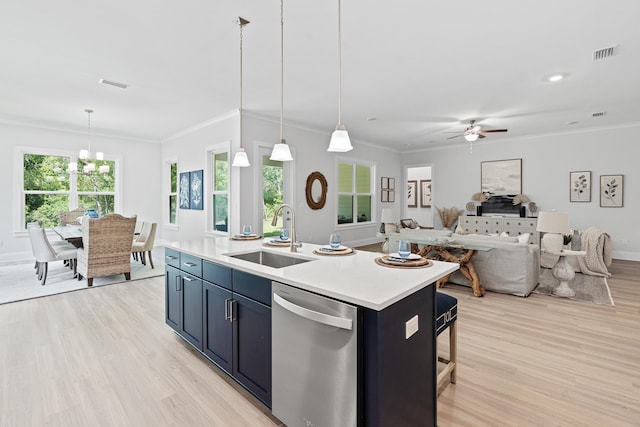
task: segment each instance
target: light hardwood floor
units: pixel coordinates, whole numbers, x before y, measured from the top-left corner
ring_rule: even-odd
[[[164,289],[161,277],[14,303],[0,306],[0,426],[267,426],[280,425],[263,405],[191,349],[164,324]],[[459,299],[457,384],[444,387],[438,401],[438,426],[640,426],[640,262],[614,261],[610,282],[615,308],[537,295],[525,298],[489,293],[483,298],[474,298],[467,287],[449,286],[443,290]],[[439,342],[446,351],[445,333]]]

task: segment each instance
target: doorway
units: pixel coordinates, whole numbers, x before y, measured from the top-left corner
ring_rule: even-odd
[[[416,166],[406,167],[405,171],[407,186],[407,191],[405,195],[403,214],[402,218],[409,218],[413,219],[422,226],[430,227],[434,227],[434,220],[433,213],[435,209],[433,202],[433,194],[432,165],[426,165],[424,166]]]

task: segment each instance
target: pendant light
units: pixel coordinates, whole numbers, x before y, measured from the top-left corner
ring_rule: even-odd
[[[246,153],[242,145],[242,132],[243,128],[242,123],[242,117],[243,113],[242,106],[242,61],[243,57],[242,53],[243,39],[243,27],[247,24],[249,24],[249,21],[241,17],[238,17],[235,22],[239,25],[240,29],[240,94],[239,117],[239,128],[240,126],[239,138],[240,146],[239,150],[235,155],[232,164],[233,167],[246,167],[250,166],[250,164]]]
[[[284,73],[284,63],[283,56],[284,58],[283,39],[283,0],[281,0],[281,72],[281,82],[280,117],[280,142],[274,146],[269,160],[282,161],[292,161],[293,159],[288,145],[283,137],[283,111]]]
[[[330,144],[327,151],[332,152],[347,152],[352,150],[353,148],[351,144],[349,136],[345,127],[341,121],[341,0],[338,0],[338,124],[330,139]]]

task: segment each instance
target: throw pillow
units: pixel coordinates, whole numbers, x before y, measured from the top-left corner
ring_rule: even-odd
[[[458,234],[466,234],[465,229],[459,224],[458,224],[454,232]]]
[[[510,237],[508,233],[509,232],[504,232],[504,230],[501,234],[500,232],[500,237]]]
[[[530,233],[523,233],[517,237],[518,239],[518,243],[521,244],[525,244],[525,245],[529,243]]]

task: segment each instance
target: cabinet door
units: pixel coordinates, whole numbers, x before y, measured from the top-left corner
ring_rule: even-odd
[[[269,406],[271,406],[271,308],[263,304],[251,300],[234,293],[233,314],[233,376],[250,391]]]
[[[203,311],[204,321],[203,352],[212,360],[228,373],[232,373],[232,324],[230,320],[230,306],[232,297],[232,293],[228,290],[208,282],[204,280],[203,285]]]
[[[166,295],[165,300],[165,320],[167,324],[175,330],[179,332],[181,331],[181,308],[182,304],[181,299],[182,295],[181,288],[181,279],[179,270],[166,264],[165,269],[165,291]]]
[[[181,328],[182,336],[200,350],[202,350],[203,325],[202,300],[202,280],[193,276],[187,274],[183,274],[182,279],[182,323]]]

